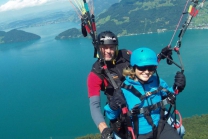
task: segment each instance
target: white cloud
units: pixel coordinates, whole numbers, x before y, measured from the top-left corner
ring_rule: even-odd
[[[3,11],[15,10],[22,9],[28,7],[40,6],[41,5],[52,2],[62,1],[64,0],[10,0],[4,4],[0,6],[0,12]]]

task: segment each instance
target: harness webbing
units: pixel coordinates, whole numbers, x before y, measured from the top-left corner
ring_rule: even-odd
[[[155,139],[159,139],[160,135],[164,128],[166,121],[165,117],[164,116],[165,109],[164,105],[161,109],[160,114],[160,118],[157,129],[157,138]]]
[[[128,116],[132,116],[132,120],[134,125],[134,133],[136,137],[139,135],[138,130],[139,126],[138,128],[139,123],[138,116],[139,114],[143,114],[148,123],[152,126],[153,135],[153,139],[159,139],[160,134],[162,131],[164,127],[166,120],[166,119],[164,116],[165,109],[165,105],[170,104],[169,100],[167,98],[163,99],[163,100],[152,105],[150,105],[145,107],[139,108],[140,105],[139,104],[134,106],[130,112],[130,115]],[[148,92],[144,95],[143,95],[132,85],[127,85],[124,83],[120,86],[123,88],[124,88],[129,91],[136,96],[142,101],[146,98],[151,95],[156,94],[161,91],[163,91],[167,93],[167,94],[170,93],[169,91],[161,86],[157,87],[159,88],[151,92]],[[157,127],[156,125],[155,125],[151,116],[151,111],[155,110],[159,109],[160,109],[160,119]]]
[[[148,92],[144,95],[143,95],[132,85],[127,85],[124,83],[122,83],[121,87],[127,89],[125,90],[129,90],[131,92],[136,96],[142,101],[146,98],[151,95],[156,94],[162,90],[163,89],[165,89],[163,87],[159,86],[158,89],[152,92]]]
[[[164,116],[165,107],[163,107],[167,104],[169,104],[167,99],[165,99],[153,105],[145,107],[138,109],[137,109],[134,107],[131,112],[132,112],[132,118],[134,125],[135,131],[134,129],[135,136],[138,135],[139,135],[138,130],[138,126],[139,124],[138,125],[139,120],[138,119],[137,114],[144,114],[144,116],[147,121],[152,127],[153,135],[153,139],[159,139],[160,134],[162,131],[164,127],[166,120]],[[156,126],[153,122],[152,118],[151,117],[151,111],[158,109],[159,108],[161,108],[160,113],[160,118],[157,128]],[[138,105],[137,106],[138,108]]]
[[[145,107],[139,108],[139,105],[136,105],[131,111],[132,114],[139,114],[152,113],[150,112],[159,108],[161,108],[168,104],[170,104],[167,98],[165,99],[164,99],[161,101],[152,105]]]
[[[139,122],[137,114],[133,114],[132,117],[133,122],[134,126],[134,135],[137,137],[139,135],[138,128]]]

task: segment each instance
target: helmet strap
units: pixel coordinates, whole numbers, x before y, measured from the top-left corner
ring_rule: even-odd
[[[155,71],[157,78],[158,88],[160,84],[159,76],[157,72],[157,70],[155,70]]]

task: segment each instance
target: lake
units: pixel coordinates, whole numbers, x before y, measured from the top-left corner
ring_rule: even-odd
[[[23,30],[37,34],[42,37],[40,40],[22,43],[4,44],[0,44],[0,86],[1,90],[0,97],[0,139],[69,139],[92,133],[99,133],[92,120],[89,109],[89,102],[87,92],[86,79],[93,63],[96,59],[93,58],[93,47],[90,38],[82,38],[66,40],[55,40],[54,38],[61,32],[73,27],[79,27],[80,25],[76,23],[63,23],[45,26],[21,29]],[[182,41],[182,45],[180,51],[184,66],[187,83],[185,90],[177,97],[177,108],[181,113],[183,117],[189,117],[195,115],[208,114],[208,106],[206,103],[208,98],[208,94],[206,90],[207,83],[208,55],[207,38],[208,34],[208,30],[187,30]],[[125,48],[132,51],[137,48],[142,46],[151,47],[157,54],[168,44],[173,33],[173,31],[158,34],[158,33],[119,37],[119,48]],[[158,70],[159,76],[165,80],[172,87],[175,73],[181,70],[174,65],[167,65],[165,59],[159,63]],[[179,64],[179,61],[176,53],[173,53],[173,59]],[[105,96],[102,94],[102,103],[105,104]],[[172,44],[173,47],[176,44],[177,38],[175,38]]]

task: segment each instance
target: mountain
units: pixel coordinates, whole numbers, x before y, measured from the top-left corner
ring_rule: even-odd
[[[119,3],[113,4],[107,11],[99,15],[96,21],[97,25],[97,29],[100,31],[106,30],[110,30],[119,35],[139,34],[142,33],[155,32],[163,30],[174,30],[178,22],[182,12],[186,3],[186,1],[178,0],[144,0],[140,1],[136,0],[123,0]],[[207,25],[208,21],[208,9],[206,4],[199,12],[198,16],[193,20],[192,24],[193,24],[195,19],[199,18],[192,27],[203,24]],[[182,22],[180,23],[184,23],[187,18],[183,18]],[[187,17],[187,14],[185,14],[184,17]]]
[[[96,16],[97,15],[105,11],[112,5],[115,3],[117,3],[121,0],[98,0],[94,1],[94,7]]]
[[[14,29],[12,30],[7,32],[1,31],[0,32],[0,44],[7,43],[23,42],[27,41],[36,40],[40,39],[41,37],[35,34],[26,32],[24,31]]]
[[[12,29],[16,29],[25,28],[29,27],[42,26],[50,24],[54,24],[62,22],[66,22],[73,21],[75,16],[75,13],[72,11],[61,11],[59,12],[50,12],[52,13],[45,12],[38,14],[35,16],[33,16],[22,19],[11,21],[7,23],[2,23],[0,24],[0,28],[1,30]]]
[[[75,28],[71,28],[73,29],[69,29],[61,33],[57,36],[55,38],[56,40],[60,40],[73,38],[77,38],[82,37],[81,31]]]
[[[4,36],[6,33],[7,32],[1,31],[0,32],[0,36]]]
[[[45,6],[46,10],[43,11],[42,8],[40,12],[38,11],[41,9],[36,10],[36,12],[32,14],[30,12],[30,15],[20,17],[16,19],[5,20],[1,20],[0,23],[0,30],[15,29],[25,28],[29,27],[40,26],[44,26],[50,24],[57,24],[63,22],[80,22],[80,20],[76,12],[70,6],[70,1],[66,2],[66,6],[63,8],[57,9],[53,11],[54,10],[47,10],[47,6],[46,8]],[[102,12],[103,12],[113,4],[119,1],[120,0],[104,0],[106,1],[101,0],[97,0],[93,2],[94,6],[94,10],[96,15],[97,15]],[[68,3],[68,7],[67,5]]]
[[[135,34],[149,33],[156,32],[163,32],[169,30],[175,30],[177,24],[181,16],[183,11],[187,11],[191,2],[190,2],[185,10],[184,10],[185,4],[186,6],[186,1],[176,0],[140,0],[142,1],[134,0],[122,0],[119,2],[115,3],[111,6],[104,12],[96,16],[96,21],[97,33],[102,32],[100,31],[110,30],[119,36]],[[202,28],[208,29],[208,7],[205,2],[203,9],[200,9],[198,16],[194,17],[188,28],[197,28],[204,29]],[[185,12],[181,21],[178,29],[182,28],[182,24],[184,24],[189,14]]]

